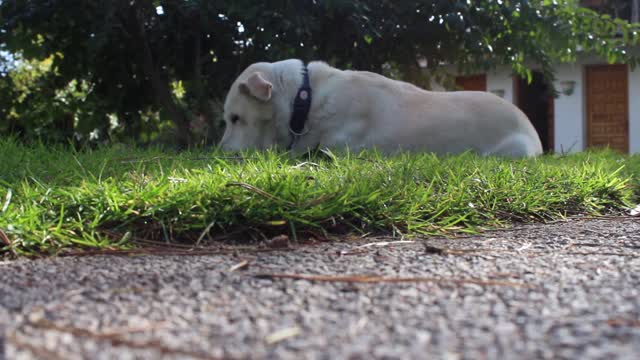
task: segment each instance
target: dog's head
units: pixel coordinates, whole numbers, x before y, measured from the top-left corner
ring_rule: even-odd
[[[273,70],[270,63],[257,63],[250,66],[238,76],[232,85],[227,95],[224,106],[224,119],[226,127],[220,146],[225,150],[236,151],[247,149],[265,149],[277,145],[285,145],[287,133],[283,134],[275,119],[277,111],[277,103],[274,98],[277,94],[273,85]]]

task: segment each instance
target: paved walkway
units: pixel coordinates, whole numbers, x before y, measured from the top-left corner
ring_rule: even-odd
[[[459,239],[428,238],[417,242],[365,245],[390,239],[371,239],[339,243],[315,243],[285,248],[214,250],[205,255],[153,255],[60,257],[33,261],[23,260],[0,263],[0,337],[0,353],[10,359],[121,359],[136,358],[161,359],[271,358],[296,359],[459,359],[640,359],[640,218],[630,219],[585,220],[542,226],[530,226]]]

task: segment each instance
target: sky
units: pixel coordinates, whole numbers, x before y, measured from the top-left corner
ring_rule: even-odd
[[[18,62],[13,55],[9,52],[2,50],[0,50],[0,75],[4,75],[4,74],[17,66]]]

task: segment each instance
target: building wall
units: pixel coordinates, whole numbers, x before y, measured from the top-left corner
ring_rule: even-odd
[[[492,92],[496,90],[504,90],[504,98],[512,103],[514,100],[514,91],[513,78],[511,74],[511,68],[504,67],[486,74],[487,82],[487,91]],[[434,82],[430,86],[433,91],[447,91],[441,84]],[[455,67],[446,67],[447,71],[452,74],[456,74]]]
[[[556,67],[556,75],[557,79],[555,83],[556,89],[561,89],[560,82],[564,80],[572,80],[576,82],[574,94],[568,96],[561,94],[555,101],[555,152],[573,152],[586,150],[587,132],[585,70],[586,65],[593,64],[606,64],[606,62],[594,57],[586,57],[574,64],[561,64]],[[629,153],[640,153],[640,103],[633,99],[640,99],[640,69],[636,68],[634,72],[629,69],[629,98]]]
[[[606,62],[594,57],[585,57],[573,64],[557,64],[555,86],[558,91],[562,89],[560,82],[565,81],[575,81],[574,93],[570,95],[561,94],[554,101],[554,121],[555,125],[554,134],[554,150],[558,153],[570,153],[584,151],[587,145],[586,91],[585,76],[585,66],[589,64],[606,64]],[[630,153],[640,153],[640,102],[634,99],[640,99],[640,67],[629,73],[629,145]],[[510,68],[503,67],[487,74],[487,91],[504,90],[504,98],[515,104],[514,83]],[[434,83],[433,90],[444,91],[445,89]]]
[[[492,92],[499,90],[504,90],[504,94],[503,98],[508,101],[513,103],[515,101],[514,94],[514,80],[510,68],[501,68],[487,74],[487,91]]]
[[[640,99],[640,68],[636,68],[634,71],[630,71],[629,86],[629,129],[630,153],[640,153],[640,101],[637,100]]]
[[[586,99],[584,79],[584,68],[583,64],[578,63],[574,64],[560,64],[556,69],[556,80],[554,84],[557,90],[561,89],[560,83],[563,81],[575,81],[575,86],[573,94],[569,95],[560,94],[554,101],[555,107],[555,111],[554,122],[555,126],[554,137],[554,150],[558,153],[563,153],[578,152],[584,150],[586,146],[586,110],[585,101]]]

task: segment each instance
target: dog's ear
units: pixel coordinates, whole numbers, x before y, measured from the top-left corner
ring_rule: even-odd
[[[264,78],[260,72],[255,72],[244,82],[240,83],[239,90],[247,95],[252,96],[261,101],[266,102],[271,99],[273,85],[268,81]]]

